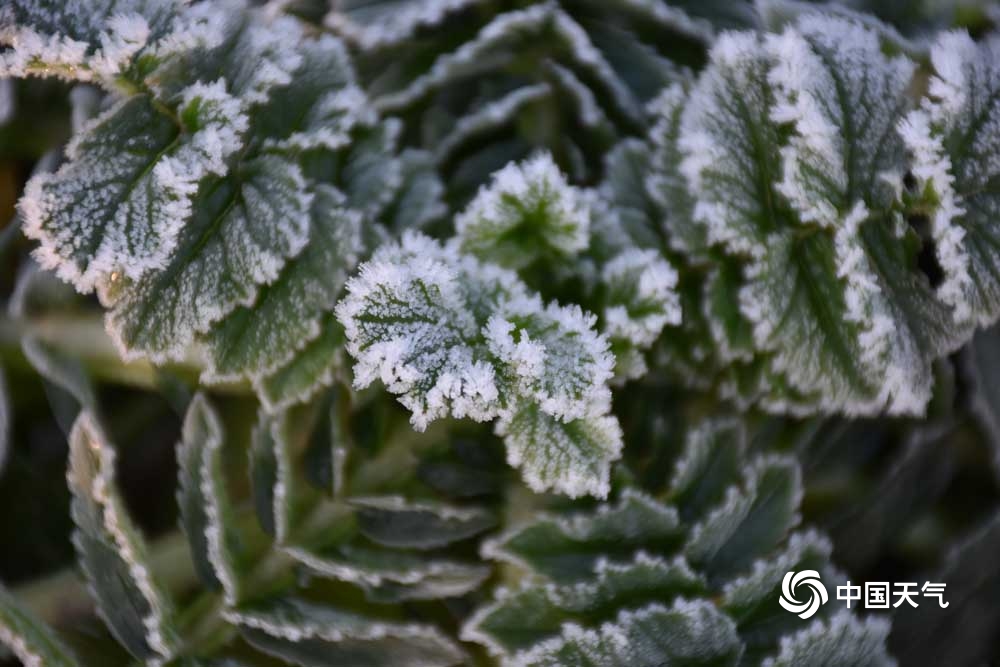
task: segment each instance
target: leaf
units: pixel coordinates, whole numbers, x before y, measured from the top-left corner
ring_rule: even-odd
[[[321,320],[334,306],[349,273],[356,263],[361,249],[360,229],[361,219],[357,212],[343,208],[343,195],[329,186],[319,184],[311,206],[309,240],[304,249],[286,265],[274,281],[260,289],[253,304],[238,308],[212,329],[205,338],[209,365],[203,377],[212,380],[230,380],[246,375],[256,382],[294,360],[296,353],[321,335]]]
[[[334,667],[342,665],[417,665],[428,667],[456,665],[464,661],[465,655],[456,645],[432,627],[413,624],[390,623],[295,598],[283,598],[261,607],[226,614],[228,620],[239,625],[244,638],[254,647],[281,660],[304,667]]]
[[[539,261],[557,261],[573,257],[586,248],[589,242],[590,212],[581,191],[569,185],[548,154],[543,153],[521,164],[511,164],[493,175],[492,183],[482,188],[465,210],[455,219],[456,233],[461,250],[505,267],[517,270]]]
[[[607,293],[604,299],[603,327],[618,357],[617,374],[629,378],[640,378],[648,369],[640,354],[652,346],[666,326],[680,324],[682,317],[680,299],[675,289],[678,279],[676,270],[654,250],[631,249],[623,251],[605,264],[602,270],[602,284]],[[634,350],[639,357],[631,366],[622,363],[622,354]]]
[[[75,667],[79,664],[71,652],[65,647],[52,630],[45,625],[32,614],[21,607],[15,599],[4,589],[0,586],[0,644],[8,647],[25,667]]]
[[[802,61],[799,70],[778,66],[771,73],[778,94],[774,118],[792,122],[796,130],[784,156],[785,176],[779,187],[806,221],[833,228],[839,276],[847,278],[847,319],[859,323],[863,334],[860,357],[868,377],[881,378],[880,400],[888,396],[890,412],[920,413],[930,396],[932,358],[956,348],[965,332],[953,325],[948,308],[936,299],[927,279],[914,268],[916,252],[907,240],[903,222],[891,213],[905,167],[903,142],[894,130],[908,104],[907,95],[915,65],[905,57],[884,56],[877,33],[853,21],[804,16],[795,28],[768,41],[777,62]]]
[[[496,427],[496,434],[503,437],[507,447],[507,461],[511,466],[521,469],[524,482],[533,490],[557,489],[571,497],[586,495],[606,497],[610,490],[610,464],[621,456],[623,434],[617,420],[610,416],[577,418],[566,422],[529,403],[500,417]]]
[[[566,625],[560,636],[517,655],[512,663],[542,667],[558,667],[562,665],[600,665],[604,667],[630,667],[634,665],[684,664],[722,666],[736,666],[742,649],[733,623],[709,603],[680,600],[670,607],[654,604],[639,610],[620,612],[614,621],[595,629],[584,629],[577,625]]]
[[[797,511],[802,495],[801,472],[793,460],[774,457],[754,461],[744,473],[744,490],[730,486],[722,503],[693,528],[684,551],[693,564],[706,571],[710,577],[719,577],[738,573],[757,559],[765,556],[786,538],[788,531],[800,520]]]
[[[738,478],[746,451],[745,432],[740,423],[733,419],[719,419],[696,426],[688,432],[684,452],[676,464],[669,486],[671,490],[671,499],[678,506],[681,516],[687,521],[700,516],[724,500],[726,491],[734,479]]]
[[[209,512],[205,489],[210,488],[215,491],[213,483],[206,479],[206,456],[219,446],[223,438],[222,428],[218,416],[210,406],[203,394],[198,393],[192,400],[186,413],[182,429],[182,437],[177,447],[179,475],[177,495],[181,524],[188,541],[196,572],[204,585],[215,590],[221,590],[222,586],[209,553],[210,549],[210,540],[207,533],[209,522]]]
[[[76,529],[74,543],[100,614],[115,637],[132,655],[141,660],[168,659],[176,654],[178,643],[172,624],[172,604],[162,591],[149,567],[145,543],[133,525],[115,486],[115,452],[91,415],[84,411],[77,419],[70,437],[70,459],[68,479],[73,496],[71,510]]]
[[[870,617],[862,621],[843,611],[828,621],[820,620],[814,621],[810,627],[783,641],[781,649],[777,656],[764,661],[761,667],[791,667],[795,665],[807,665],[821,667],[833,667],[848,664],[860,667],[893,667],[896,663],[889,655],[885,648],[885,640],[889,633],[889,623],[882,618]]]
[[[289,258],[301,252],[308,240],[309,210],[312,200],[300,171],[294,163],[275,156],[264,156],[245,164],[235,178],[216,181],[203,187],[198,209],[179,239],[177,250],[163,269],[145,277],[133,285],[115,303],[107,318],[108,329],[125,357],[147,356],[158,362],[179,358],[198,332],[204,332],[238,306],[252,303],[259,293],[259,285],[273,282]]]
[[[337,370],[346,366],[343,356],[344,340],[343,328],[332,314],[328,314],[321,321],[319,335],[300,350],[296,354],[287,364],[255,382],[255,387],[261,400],[267,409],[273,412],[277,412],[294,404],[306,402],[324,387],[333,384]]]
[[[381,497],[377,498],[353,498],[350,503],[357,509],[358,527],[362,534],[380,545],[397,548],[408,548],[424,550],[442,547],[457,541],[468,539],[494,526],[497,520],[490,514],[480,509],[453,507],[441,504],[405,502],[401,497]]]
[[[408,229],[420,230],[449,213],[443,201],[445,188],[435,167],[432,157],[428,152],[416,150],[406,150],[400,156],[401,170],[401,184],[399,193],[385,216],[389,226],[397,235]]]
[[[306,567],[311,574],[357,584],[364,587],[369,598],[379,602],[398,603],[405,600],[423,600],[444,599],[464,595],[476,589],[490,574],[489,566],[473,565],[433,556],[426,556],[403,552],[372,549],[348,544],[318,553],[295,547],[287,548],[287,552]]]
[[[475,0],[380,0],[374,3],[355,0],[338,0],[324,21],[326,25],[366,49],[371,49],[411,37],[419,28],[437,25],[450,14],[475,3]]]
[[[595,578],[580,583],[563,585],[546,584],[542,586],[525,583],[520,590],[504,592],[494,603],[480,608],[462,629],[462,639],[483,643],[495,654],[513,653],[557,635],[569,623],[595,626],[613,619],[618,608],[639,608],[655,602],[668,604],[679,598],[703,592],[704,583],[682,558],[669,562],[640,552],[632,562],[616,564],[600,560],[595,569]]]
[[[944,276],[936,292],[944,302],[954,307],[955,326],[971,322],[977,326],[990,326],[1000,315],[1000,275],[997,271],[996,216],[1000,209],[1000,191],[996,188],[1000,170],[994,157],[1000,149],[1000,134],[997,130],[1000,114],[997,98],[1000,93],[1000,69],[997,65],[1000,43],[992,39],[976,45],[965,32],[950,32],[940,36],[930,50],[935,73],[929,84],[929,92],[920,109],[912,111],[899,125],[899,131],[913,158],[912,174],[916,181],[917,194],[929,204],[931,231],[938,263]]]
[[[486,421],[499,417],[497,431],[507,436],[508,461],[524,468],[524,477],[537,492],[552,487],[570,495],[607,494],[610,461],[619,456],[621,436],[617,421],[607,415],[611,395],[606,385],[613,363],[606,340],[592,329],[596,319],[575,307],[543,306],[511,272],[458,253],[455,243],[444,247],[415,233],[405,233],[401,245],[384,245],[347,285],[348,296],[337,306],[337,317],[346,330],[348,352],[355,358],[354,385],[363,389],[379,378],[411,413],[411,423],[421,431],[432,420],[448,415]],[[560,439],[557,448],[536,439],[540,428]]]
[[[132,58],[145,47],[150,39],[159,36],[181,7],[175,0],[133,0],[126,2],[104,2],[96,4],[79,0],[56,4],[42,0],[13,0],[0,11],[0,43],[13,48],[0,55],[0,76],[56,76],[69,80],[112,79],[128,66]]]
[[[775,605],[775,600],[781,596],[781,582],[786,573],[812,570],[820,572],[822,581],[829,587],[838,579],[837,572],[830,566],[832,547],[830,540],[812,531],[792,535],[782,550],[754,563],[752,571],[746,575],[728,582],[724,588],[722,608],[733,618],[746,644],[748,657],[753,656],[760,660],[763,652],[772,650],[782,637],[796,630],[803,624],[798,617]],[[819,613],[826,615],[832,613],[832,605],[820,607]]]
[[[529,523],[512,528],[498,537],[485,541],[482,550],[483,557],[504,561],[534,570],[558,582],[571,582],[589,574],[600,559],[626,560],[638,549],[652,553],[673,552],[684,534],[677,512],[641,493],[628,490],[615,505],[603,505],[596,513],[565,517],[537,517]]]

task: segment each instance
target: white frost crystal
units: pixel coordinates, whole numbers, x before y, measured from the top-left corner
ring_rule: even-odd
[[[348,352],[355,358],[355,386],[362,388],[379,379],[411,411],[414,427],[424,429],[431,420],[449,416],[488,421],[499,418],[497,432],[507,437],[510,463],[523,467],[526,480],[536,490],[555,488],[570,495],[606,495],[610,461],[618,457],[622,435],[615,419],[608,416],[610,393],[606,385],[614,363],[605,338],[594,331],[595,318],[574,307],[546,306],[528,291],[513,273],[459,252],[455,242],[444,246],[417,233],[407,232],[399,245],[383,246],[347,285],[348,296],[337,306],[337,315],[346,332]]]

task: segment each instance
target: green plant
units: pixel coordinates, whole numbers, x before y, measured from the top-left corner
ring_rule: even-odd
[[[32,122],[28,94],[70,99],[50,140],[17,146],[31,172],[17,203],[18,226],[0,236],[0,251],[18,266],[0,336],[13,349],[14,373],[39,386],[67,436],[74,552],[87,586],[70,574],[0,597],[0,638],[25,664],[304,665],[889,665],[908,652],[892,642],[889,618],[863,618],[825,606],[817,619],[803,622],[776,604],[785,572],[815,569],[831,587],[913,547],[908,509],[955,511],[945,478],[926,472],[941,460],[975,480],[997,427],[988,368],[1000,303],[996,247],[1000,214],[1000,17],[990,3],[954,2],[901,17],[893,3],[419,0],[409,2],[249,0],[10,1],[0,11],[0,137]],[[165,461],[151,476],[177,465],[176,501],[137,512],[123,461],[154,416]],[[964,542],[954,558],[978,558],[994,534],[989,527]],[[969,530],[967,522],[939,518],[931,528],[949,544]],[[868,549],[835,518],[846,514],[875,529]],[[942,564],[944,547],[924,548],[906,573]],[[897,612],[898,628],[915,637],[929,621]],[[963,641],[962,657],[987,658],[989,639]],[[66,619],[51,602],[60,593],[84,610]],[[989,517],[997,495],[991,486],[972,514]],[[76,630],[95,610],[108,629]],[[1,382],[0,425],[14,412]],[[923,505],[901,487],[927,482]],[[857,429],[873,431],[872,442],[847,442]],[[832,535],[798,527],[803,516]]]

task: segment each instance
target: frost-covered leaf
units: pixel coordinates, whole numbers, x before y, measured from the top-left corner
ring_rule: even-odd
[[[287,410],[271,414],[262,409],[252,435],[252,476],[255,487],[255,505],[262,524],[275,539],[278,544],[285,544],[299,525],[304,513],[304,504],[308,496],[298,466],[303,444],[303,439],[307,434],[296,422],[297,413]],[[269,513],[265,505],[269,500],[271,505]]]
[[[311,574],[357,584],[365,589],[370,599],[379,602],[397,603],[406,600],[424,600],[442,599],[464,595],[477,588],[491,574],[488,566],[469,564],[440,557],[420,555],[402,551],[379,550],[348,544],[318,553],[295,547],[287,549],[288,553],[305,566]]]
[[[953,351],[968,335],[969,327],[954,324],[950,305],[937,295],[921,263],[922,239],[906,222],[910,204],[902,189],[908,167],[905,147],[895,128],[911,105],[915,64],[903,55],[889,55],[877,30],[852,17],[806,12],[777,35],[731,33],[721,36],[711,52],[710,62],[686,97],[683,84],[669,88],[652,108],[660,120],[654,131],[654,170],[646,185],[663,210],[670,245],[709,276],[699,299],[719,356],[734,367],[729,392],[778,412],[835,411],[865,414],[884,411],[920,415],[931,395],[933,359]]]
[[[293,162],[274,156],[264,156],[244,165],[234,178],[218,180],[203,187],[194,216],[179,237],[176,251],[161,270],[153,272],[126,286],[124,294],[115,300],[107,321],[109,329],[123,354],[131,357],[146,356],[159,361],[179,358],[198,332],[203,332],[238,306],[252,304],[259,292],[259,285],[274,282],[288,259],[301,252],[309,239],[309,210],[312,200],[300,170]]]
[[[789,459],[772,458],[755,461],[744,474],[743,489],[730,487],[721,503],[693,528],[685,553],[691,561],[713,577],[731,575],[772,551],[786,536],[788,532],[799,520],[797,509],[802,497],[801,474],[797,465]]]
[[[130,0],[126,2],[73,0],[69,2],[53,2],[46,0],[12,0],[0,9],[0,47],[7,47],[0,51],[0,76],[55,76],[72,80],[111,79],[128,67],[133,57],[145,48],[150,40],[161,35],[182,7],[178,0]]]
[[[49,627],[23,608],[7,591],[0,587],[0,645],[5,646],[11,650],[24,667],[77,667],[78,661]]]
[[[499,417],[497,432],[507,436],[509,462],[523,467],[525,479],[538,491],[553,487],[569,495],[606,494],[609,462],[618,456],[622,436],[616,421],[607,415],[611,396],[607,386],[613,362],[606,339],[594,332],[595,317],[584,314],[578,307],[543,306],[511,272],[459,253],[455,243],[443,246],[421,235],[406,233],[401,244],[384,245],[348,284],[348,296],[337,306],[337,314],[346,331],[349,352],[356,359],[354,385],[363,389],[379,378],[412,413],[411,422],[421,431],[431,421],[448,415],[486,421]],[[558,439],[560,446],[549,448],[549,443],[536,441],[542,430]]]
[[[610,490],[609,480],[611,463],[620,457],[623,434],[617,421],[613,416],[578,417],[567,422],[546,412],[538,406],[528,403],[503,415],[497,423],[496,431],[504,440],[507,447],[507,460],[510,465],[521,470],[525,482],[533,489],[556,488],[574,496],[587,494],[604,498]]]
[[[820,572],[822,579],[829,588],[836,580],[836,573],[830,565],[832,546],[827,538],[812,531],[792,534],[783,550],[764,559],[756,561],[750,573],[727,583],[723,591],[722,607],[734,620],[747,645],[747,654],[757,656],[761,648],[767,649],[775,644],[783,635],[796,631],[801,625],[800,619],[774,603],[780,596],[780,586],[787,572],[797,572],[809,570]],[[833,605],[820,607],[818,614],[833,613]]]
[[[343,206],[343,196],[331,186],[319,185],[310,209],[309,239],[304,249],[285,266],[274,281],[260,288],[253,305],[238,308],[210,331],[205,340],[209,356],[208,377],[214,380],[248,376],[255,381],[280,369],[294,359],[298,352],[322,334],[321,322],[324,314],[332,310],[350,271],[356,263],[361,247],[359,214]]]
[[[567,518],[563,517],[539,518],[525,525],[514,528],[500,536],[484,543],[483,552],[485,556],[530,568],[556,581],[574,581],[588,574],[602,558],[624,559],[641,550],[651,553],[674,551],[682,539],[683,531],[677,512],[672,508],[656,502],[644,494],[627,491],[617,504],[602,506],[597,513]]]
[[[681,321],[682,315],[679,297],[674,289],[678,279],[676,270],[654,250],[631,249],[620,253],[602,268],[602,285],[606,291],[602,324],[618,359],[617,374],[629,378],[641,377],[648,369],[641,354],[650,348],[667,325],[678,325]],[[629,364],[623,363],[623,358],[628,360],[631,353],[633,361]]]
[[[449,210],[443,201],[444,186],[437,172],[431,155],[425,151],[415,150],[407,150],[400,155],[401,171],[401,182],[399,194],[385,215],[390,228],[399,234],[408,229],[421,229],[446,215]]]
[[[514,565],[508,577],[520,586],[498,589],[493,601],[481,607],[463,627],[462,638],[482,645],[504,665],[752,665],[781,651],[799,651],[804,622],[777,605],[786,573],[811,568],[821,573],[828,587],[843,580],[830,561],[832,544],[813,530],[790,535],[801,499],[800,472],[793,461],[772,456],[745,463],[745,435],[738,421],[723,419],[704,423],[688,434],[686,451],[678,462],[665,496],[683,509],[628,488],[618,502],[564,516],[535,516],[482,545],[482,556]],[[815,655],[886,655],[885,631],[835,634]],[[813,665],[808,659],[791,664]]]
[[[357,509],[358,526],[361,533],[376,543],[390,547],[420,549],[431,549],[445,546],[453,542],[467,539],[494,526],[496,521],[491,514],[480,509],[454,507],[438,504],[407,503],[400,497],[381,497],[368,499],[354,498],[351,502]]]
[[[508,268],[520,269],[539,261],[553,262],[573,257],[588,246],[591,213],[582,192],[569,185],[548,154],[541,154],[521,164],[511,164],[495,174],[491,183],[483,187],[466,209],[456,218],[455,227],[461,250]]]
[[[859,667],[894,667],[897,663],[889,654],[885,646],[890,627],[888,622],[881,618],[871,617],[862,621],[846,612],[841,612],[828,621],[817,620],[808,628],[791,637],[782,640],[781,649],[777,656],[764,661],[761,667],[795,667],[801,665],[820,667],[838,667],[842,665],[855,665]]]
[[[619,564],[599,560],[595,567],[595,578],[584,582],[564,585],[548,584],[543,585],[525,584],[520,590],[502,591],[497,601],[480,609],[463,627],[463,639],[502,646],[503,652],[515,652],[559,634],[565,623],[600,623],[613,620],[617,609],[625,607],[636,608],[655,602],[668,605],[678,598],[703,593],[704,583],[682,558],[669,562],[639,552],[634,561]]]
[[[745,456],[745,431],[737,420],[717,420],[691,429],[687,435],[684,453],[677,462],[670,483],[672,501],[677,505],[682,517],[686,519],[703,515],[706,511],[723,501],[726,491],[733,479],[737,478]]]
[[[945,302],[954,307],[956,326],[970,321],[979,326],[991,325],[1000,315],[1000,277],[997,270],[997,216],[1000,211],[1000,108],[1000,64],[1000,41],[994,38],[977,45],[966,33],[953,32],[942,35],[930,50],[935,73],[930,82],[928,95],[921,108],[910,113],[900,125],[900,133],[913,157],[912,173],[917,182],[918,195],[929,202],[931,233],[943,278],[937,292]]]
[[[70,457],[68,479],[73,498],[71,510],[76,528],[74,543],[100,614],[116,638],[137,658],[143,660],[167,659],[176,654],[179,642],[172,624],[172,602],[165,596],[150,570],[145,542],[133,524],[116,487],[115,476],[115,451],[91,415],[85,411],[78,418],[70,438]]]
[[[209,556],[210,542],[207,532],[209,521],[209,512],[205,489],[212,489],[213,484],[204,478],[207,469],[205,464],[206,456],[220,446],[223,437],[222,428],[217,415],[202,394],[198,394],[191,402],[184,420],[182,436],[177,449],[179,475],[177,495],[181,523],[188,541],[196,571],[203,584],[219,591],[222,586]]]
[[[711,667],[733,667],[738,664],[742,649],[734,624],[708,602],[681,600],[668,607],[656,603],[636,611],[622,610],[614,620],[594,629],[585,629],[573,624],[564,626],[561,635],[516,655],[504,664],[544,667],[560,667],[564,665],[600,665],[604,667],[630,667],[634,665],[684,664]]]
[[[346,664],[367,665],[411,665],[425,667],[445,667],[462,663],[466,657],[459,647],[433,627],[384,621],[293,597],[277,599],[263,606],[227,613],[226,618],[239,626],[246,641],[262,651],[284,661],[304,667],[339,667]]]
[[[480,0],[380,0],[373,2],[362,0],[335,0],[332,4],[332,9],[326,18],[326,24],[353,42],[369,49],[385,43],[397,42],[410,37],[423,26],[432,26],[441,22],[451,13],[475,4]]]
[[[318,336],[302,348],[283,366],[276,369],[268,375],[257,380],[254,384],[260,398],[267,408],[273,411],[279,411],[293,404],[305,402],[321,389],[333,383],[336,369],[346,367],[346,363],[343,359],[344,351],[344,337],[343,328],[331,312],[320,321],[320,331]]]

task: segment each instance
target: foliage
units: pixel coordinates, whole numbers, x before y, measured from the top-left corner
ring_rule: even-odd
[[[1000,615],[962,608],[959,598],[986,608],[997,577],[987,554],[995,541],[1000,457],[995,371],[1000,297],[1000,11],[980,0],[929,3],[682,0],[270,0],[10,0],[0,10],[0,204],[15,220],[0,231],[6,313],[0,320],[0,474],[0,499],[32,494],[55,539],[15,527],[2,577],[23,580],[75,561],[77,570],[0,592],[0,640],[25,665],[762,665],[980,664],[990,660]],[[944,621],[923,610],[864,617],[826,605],[808,622],[776,605],[785,573],[811,569],[828,584],[930,573],[955,583],[956,604]],[[960,573],[991,565],[981,581]]]

